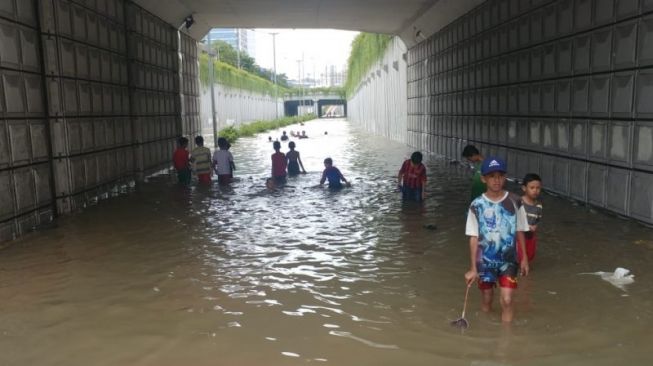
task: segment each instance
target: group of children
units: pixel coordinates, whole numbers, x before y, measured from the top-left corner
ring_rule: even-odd
[[[494,295],[494,288],[498,285],[500,293],[501,318],[503,322],[511,322],[514,316],[513,293],[517,286],[517,275],[527,276],[536,253],[538,224],[542,216],[542,205],[539,200],[543,182],[537,174],[529,173],[521,180],[523,195],[520,197],[505,190],[507,166],[504,160],[498,157],[484,158],[476,147],[469,145],[463,149],[462,155],[473,167],[471,203],[468,210],[465,233],[469,238],[470,266],[464,277],[468,287],[477,282],[482,294],[481,310],[490,312]],[[174,152],[173,161],[180,183],[189,185],[191,178],[191,163],[200,184],[211,183],[211,171],[216,173],[219,184],[228,184],[232,180],[235,167],[227,139],[218,138],[218,148],[211,159],[210,150],[204,146],[202,137],[198,135],[195,139],[196,147],[190,154],[187,149],[188,139],[181,137],[178,142],[179,148]],[[419,152],[414,152],[411,157],[403,162],[398,174],[398,186],[404,200],[420,202],[426,198],[426,168],[422,163],[423,155]],[[265,182],[269,190],[285,184],[287,175],[295,175],[306,172],[294,142],[288,142],[289,151],[285,154],[281,152],[281,143],[275,140],[273,147],[271,177]],[[341,188],[343,183],[350,185],[339,169],[334,166],[331,158],[325,158],[324,163],[325,168],[320,179],[320,186],[329,181],[329,188]]]
[[[272,177],[267,181],[266,186],[270,189],[285,184],[287,176],[299,175],[301,167],[301,173],[306,174],[306,172],[300,157],[300,153],[296,149],[296,144],[292,140],[288,144],[289,151],[285,154],[280,151],[282,145],[278,140],[273,143],[273,148],[276,152],[271,155],[272,165]],[[339,169],[334,166],[332,158],[326,158],[324,161],[325,168],[320,179],[320,185],[324,185],[325,181],[329,181],[329,188],[334,189],[338,189],[343,187],[342,182],[346,185],[350,185]]]
[[[542,179],[535,173],[526,174],[521,183],[523,192],[521,197],[505,190],[507,167],[503,159],[496,157],[484,158],[475,146],[469,145],[464,148],[462,155],[473,167],[471,203],[468,210],[465,233],[469,238],[470,260],[470,269],[463,275],[468,286],[477,281],[482,294],[482,311],[490,311],[493,300],[494,290],[498,283],[500,294],[501,316],[502,322],[511,322],[514,315],[513,292],[517,287],[517,275],[527,276],[536,253],[538,224],[542,216],[542,205],[539,199],[542,187]],[[422,153],[415,152],[402,165],[398,175],[398,185],[404,200],[422,201],[425,197],[426,170],[422,162]]]
[[[287,141],[292,137],[294,137],[300,139],[304,139],[308,138],[308,137],[305,130],[302,130],[302,132],[294,132],[292,129],[290,132],[290,137],[287,134],[286,131],[283,131],[282,134],[279,139],[278,139],[274,141],[279,141],[279,140],[283,141]],[[268,141],[271,142],[273,141],[271,136],[268,136]]]
[[[236,168],[232,155],[229,149],[231,146],[225,138],[218,138],[218,148],[211,157],[210,149],[204,146],[204,140],[202,136],[196,136],[195,141],[196,146],[190,153],[188,150],[188,139],[184,137],[180,137],[177,142],[177,148],[173,154],[173,166],[177,172],[178,182],[184,185],[190,184],[193,170],[194,171],[200,184],[206,185],[211,183],[211,176],[213,172],[217,176],[219,184],[229,184],[233,178],[233,172]]]
[[[233,179],[233,172],[236,168],[233,157],[229,149],[231,145],[225,138],[218,138],[218,148],[211,157],[210,149],[204,146],[204,140],[202,136],[196,136],[195,141],[196,147],[189,153],[188,148],[188,139],[184,137],[178,138],[178,146],[173,155],[173,165],[177,173],[178,182],[183,185],[190,184],[193,170],[197,176],[199,184],[210,184],[212,172],[216,174],[219,184],[229,184]],[[299,153],[296,149],[296,144],[292,141],[288,143],[289,151],[285,154],[280,151],[282,144],[277,140],[273,144],[274,153],[271,157],[272,165],[271,176],[266,183],[269,190],[285,184],[287,175],[294,176],[306,172]],[[328,180],[330,188],[342,188],[342,182],[350,185],[337,167],[333,166],[332,158],[325,158],[324,163],[325,167],[320,182],[321,186]]]

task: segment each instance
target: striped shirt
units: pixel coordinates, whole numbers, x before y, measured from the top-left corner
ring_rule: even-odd
[[[209,174],[211,171],[211,156],[210,149],[204,146],[201,146],[194,148],[191,154],[194,162],[194,167],[196,174]]]
[[[422,188],[426,181],[426,170],[425,166],[421,163],[414,165],[409,158],[408,160],[405,160],[399,172],[402,176],[403,182],[403,186],[408,188],[415,189]]]

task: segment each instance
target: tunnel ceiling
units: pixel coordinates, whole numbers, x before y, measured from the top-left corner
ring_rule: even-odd
[[[323,28],[361,31],[399,35],[408,46],[426,38],[442,27],[482,2],[484,0],[165,0],[134,0],[137,4],[175,26],[181,25],[185,17],[192,14],[196,22],[188,32],[195,39],[202,39],[210,28],[218,27],[237,28]],[[424,37],[416,36],[418,29]]]

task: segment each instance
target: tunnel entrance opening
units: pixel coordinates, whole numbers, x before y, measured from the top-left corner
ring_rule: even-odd
[[[328,99],[326,100],[318,100],[317,104],[318,106],[318,118],[342,118],[347,116],[347,104],[345,100]]]
[[[308,114],[314,112],[314,101],[309,99],[305,100],[292,100],[284,102],[284,112],[285,116],[295,116]]]

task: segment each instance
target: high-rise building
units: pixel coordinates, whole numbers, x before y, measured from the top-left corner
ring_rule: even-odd
[[[327,86],[343,86],[346,80],[347,74],[346,66],[341,67],[340,69],[335,65],[330,65],[326,76],[327,83],[326,81]]]
[[[256,48],[255,41],[255,32],[248,29],[224,28],[214,28],[209,31],[212,40],[220,40],[230,44],[233,48],[246,53],[251,57],[256,58],[255,52]],[[208,33],[203,40],[206,44],[208,37]]]

